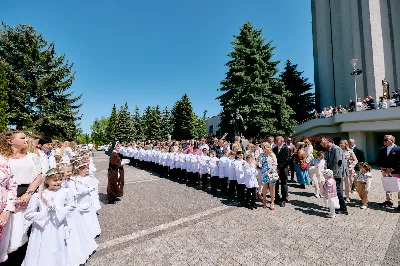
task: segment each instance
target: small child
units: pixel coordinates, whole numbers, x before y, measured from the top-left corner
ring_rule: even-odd
[[[210,172],[209,164],[210,157],[208,156],[208,152],[207,148],[203,148],[202,150],[203,154],[201,155],[199,159],[200,163],[200,169],[201,181],[202,189],[203,191],[207,190],[208,186],[207,181],[208,183],[208,179]]]
[[[239,207],[245,206],[245,183],[243,167],[246,163],[247,162],[243,160],[243,153],[238,153],[238,159],[234,162],[235,168],[236,182],[237,182],[236,186],[237,196],[237,200],[239,203]]]
[[[335,213],[335,209],[340,209],[338,197],[337,195],[336,182],[333,176],[333,171],[329,169],[327,169],[323,171],[323,175],[325,179],[325,182],[323,186],[323,194],[325,198],[325,202],[327,207],[329,207],[330,212],[328,216],[330,218],[334,218],[336,217]]]
[[[362,206],[359,208],[364,209],[366,209],[368,204],[368,194],[370,190],[371,186],[372,175],[371,174],[371,167],[368,163],[364,162],[360,162],[359,164],[360,170],[359,174],[357,178],[357,191],[362,201]]]
[[[321,191],[323,191],[323,187],[325,180],[323,175],[323,171],[325,167],[324,153],[321,151],[319,151],[316,158],[312,159],[310,163],[309,174],[310,177],[315,190],[315,197],[317,198],[324,197],[321,195]]]
[[[258,173],[254,162],[254,158],[251,154],[246,157],[246,163],[243,167],[244,176],[246,189],[247,189],[246,196],[246,207],[252,210],[257,208],[255,201],[256,201],[256,190],[258,187],[258,181],[257,177]]]
[[[234,161],[235,163],[236,152],[232,151],[230,151],[230,153],[228,161],[228,174],[229,186],[228,195],[231,200],[235,199],[237,181],[236,179],[235,166]],[[239,153],[240,152],[242,155],[242,152],[238,150],[238,155]]]
[[[218,164],[219,159],[216,157],[216,153],[213,149],[210,153],[211,157],[208,164],[209,164],[211,179],[210,178],[211,184],[211,192],[216,194],[217,190],[219,177]]]
[[[33,222],[32,229],[24,261],[23,260],[22,265],[73,265],[68,255],[68,247],[65,241],[68,237],[68,228],[66,220],[67,216],[75,209],[73,196],[69,192],[69,190],[61,187],[62,177],[57,169],[52,169],[46,172],[44,179],[43,188],[40,192],[33,195],[29,202],[25,215],[26,220]]]
[[[225,197],[227,192],[228,176],[228,165],[229,167],[228,158],[228,150],[224,150],[223,153],[223,155],[220,159],[218,164],[219,168],[219,179],[221,191],[220,195],[223,197],[224,195]]]

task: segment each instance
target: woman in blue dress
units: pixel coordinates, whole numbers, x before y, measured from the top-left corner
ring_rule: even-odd
[[[278,177],[277,170],[277,160],[275,155],[273,152],[271,147],[269,143],[265,142],[262,146],[263,152],[259,157],[259,165],[261,168],[261,178],[263,186],[263,208],[266,208],[266,197],[268,190],[270,191],[271,201],[270,210],[274,210],[275,192],[275,185]]]
[[[308,172],[307,155],[304,149],[305,145],[305,143],[303,142],[299,142],[296,146],[296,150],[293,156],[293,157],[295,164],[296,175],[297,181],[300,185],[301,188],[305,189],[305,185],[309,185],[310,184],[310,180]]]

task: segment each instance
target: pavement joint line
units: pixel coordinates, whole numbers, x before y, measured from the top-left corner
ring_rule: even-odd
[[[150,182],[160,180],[164,180],[160,178],[155,178],[153,179],[149,179],[143,180],[133,181],[124,183],[124,185],[126,185],[138,183]],[[98,187],[107,187],[107,185],[101,185]]]
[[[170,222],[159,225],[154,227],[139,231],[126,235],[104,242],[99,244],[98,251],[109,248],[113,246],[128,242],[141,237],[161,231],[198,219],[224,210],[232,207],[230,206],[221,206],[215,208],[186,217]]]

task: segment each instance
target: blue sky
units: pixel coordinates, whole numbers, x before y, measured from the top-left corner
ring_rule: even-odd
[[[274,60],[281,60],[280,70],[287,59],[299,65],[299,69],[313,84],[312,30],[311,5],[309,0],[250,0],[246,1],[234,0],[159,0],[137,1],[119,0],[109,1],[79,0],[61,1],[3,0],[0,9],[0,18],[6,23],[14,26],[18,23],[32,25],[38,31],[43,33],[45,39],[56,43],[56,52],[65,53],[68,60],[74,62],[75,78],[72,88],[77,94],[83,93],[81,112],[83,116],[81,126],[85,133],[90,133],[90,126],[96,117],[109,116],[113,103],[119,106],[127,102],[132,112],[136,104],[143,111],[145,107],[158,105],[171,107],[185,92],[189,95],[195,112],[200,116],[206,109],[209,116],[217,115],[221,109],[219,102],[214,99],[220,95],[217,90],[228,69],[224,66],[229,59],[226,55],[231,51],[233,38],[245,21],[250,21],[257,28],[262,28],[264,36],[276,46]]]

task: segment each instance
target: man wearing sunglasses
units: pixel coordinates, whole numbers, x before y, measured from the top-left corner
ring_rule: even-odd
[[[399,176],[400,172],[400,147],[395,144],[395,137],[391,135],[384,135],[384,144],[385,146],[380,149],[378,154],[377,163],[383,175]],[[392,192],[386,192],[386,201],[380,204],[386,206],[393,206],[394,197]],[[400,202],[400,193],[398,193],[399,204]],[[400,204],[396,209],[400,211]]]

